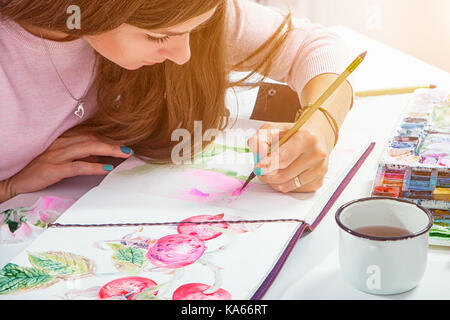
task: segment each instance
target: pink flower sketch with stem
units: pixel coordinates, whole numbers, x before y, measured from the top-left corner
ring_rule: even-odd
[[[189,283],[181,286],[175,290],[172,296],[172,300],[231,300],[232,298],[231,294],[227,291],[221,288],[211,293],[206,293],[211,287],[208,285],[200,283]]]
[[[157,287],[157,283],[150,279],[141,277],[125,277],[110,281],[101,288],[98,293],[98,298],[103,299],[124,298],[128,300],[133,300],[135,296],[141,293],[145,290],[151,289],[151,295],[157,296],[158,291],[153,289]]]
[[[183,220],[184,223],[179,224],[177,230],[179,234],[186,234],[194,236],[200,239],[205,241],[213,239],[219,237],[222,233],[215,230],[210,227],[212,226],[216,228],[228,229],[228,223],[219,223],[203,224],[185,223],[188,222],[196,222],[217,221],[222,220],[224,216],[222,213],[218,215],[201,215],[188,218]]]
[[[183,234],[172,234],[174,235],[169,235],[157,240],[155,244],[150,247],[146,255],[147,258],[154,266],[163,268],[174,269],[181,268],[191,264],[198,260],[202,256],[206,249],[204,241],[194,236]]]

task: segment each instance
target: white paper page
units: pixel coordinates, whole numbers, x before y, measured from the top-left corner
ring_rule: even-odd
[[[280,257],[299,225],[299,223],[278,223],[227,224],[226,230],[222,224],[220,229],[205,229],[216,234],[212,239],[199,239],[188,231],[205,232],[204,225],[183,231],[175,226],[89,228],[71,228],[49,229],[11,263],[0,277],[0,299],[97,299],[101,288],[111,281],[121,281],[132,276],[142,277],[159,285],[166,284],[158,289],[158,299],[173,299],[175,293],[191,283],[198,283],[214,289],[214,293],[234,299],[249,299],[259,287]],[[214,220],[232,221],[246,219],[308,218],[312,222],[333,192],[333,188],[352,164],[358,152],[343,148],[333,152],[336,162],[331,161],[329,173],[322,188],[314,194],[281,194],[255,180],[241,196],[233,196],[233,191],[241,185],[253,168],[253,155],[249,152],[230,150],[220,153],[242,161],[230,167],[225,163],[219,163],[221,158],[209,157],[199,165],[189,166],[161,166],[149,165],[137,159],[130,159],[117,168],[100,186],[90,191],[56,221],[62,224],[108,224],[180,221],[187,218],[206,215]],[[178,239],[180,247],[172,255],[180,255],[189,260],[185,265],[160,265],[158,261],[146,257],[155,244],[168,238]],[[190,250],[189,243],[183,237],[188,237],[204,250],[196,256]],[[121,260],[111,258],[119,253],[105,243],[120,245],[121,238],[123,247],[118,248],[128,254],[120,254]],[[8,291],[8,286],[21,286],[27,291]],[[14,278],[14,274],[29,276],[30,281]],[[209,197],[188,192],[194,188]],[[252,122],[253,127],[258,128],[262,123]],[[132,233],[127,242],[123,242],[125,237]]]
[[[141,193],[151,196],[157,196],[172,200],[181,200],[203,206],[218,207],[218,211],[227,209],[239,211],[247,219],[306,219],[310,222],[314,221],[315,217],[319,212],[310,213],[313,205],[323,206],[327,201],[344,176],[366,148],[368,143],[355,144],[353,140],[351,144],[341,144],[333,151],[329,165],[329,170],[321,188],[314,193],[292,193],[284,194],[276,191],[255,178],[241,195],[237,192],[253,169],[254,165],[253,155],[250,151],[245,153],[228,150],[213,157],[204,157],[203,163],[188,165],[177,165],[165,166],[148,164],[141,160],[134,158],[128,160],[123,163],[102,182],[100,188],[114,189],[121,193]],[[239,139],[241,143],[238,148],[246,148],[246,141],[264,122],[240,119],[234,129],[245,128],[246,137]],[[226,143],[227,139],[221,137],[216,140],[216,150]]]

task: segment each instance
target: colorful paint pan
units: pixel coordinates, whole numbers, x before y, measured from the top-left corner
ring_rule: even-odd
[[[413,199],[421,199],[432,200],[433,198],[433,196],[432,191],[411,190],[410,190],[409,190],[405,192],[405,197]]]
[[[435,188],[433,192],[433,199],[435,200],[446,201],[450,201],[450,188]]]
[[[390,148],[388,151],[388,155],[391,157],[397,158],[398,157],[405,157],[414,155],[414,148]]]
[[[391,148],[402,149],[415,150],[416,146],[416,143],[403,142],[393,141],[390,146]]]
[[[405,135],[401,135],[394,137],[394,139],[395,142],[400,142],[411,143],[415,145],[418,143],[419,139],[418,137],[409,136]]]
[[[425,123],[416,123],[404,122],[401,124],[401,128],[406,129],[416,130],[419,129],[423,130],[425,126]]]
[[[405,177],[405,173],[394,173],[386,171],[384,174],[384,179],[391,180],[399,180],[403,181],[403,180]]]
[[[415,177],[415,179],[430,179],[432,175],[432,171],[430,170],[423,170],[411,169],[411,177]]]
[[[415,129],[401,128],[397,130],[396,134],[399,136],[417,137],[417,138],[423,135],[423,130]]]
[[[423,118],[418,118],[408,117],[403,119],[403,121],[406,123],[421,124],[425,124],[427,123],[427,119]]]
[[[450,220],[450,211],[448,210],[430,209],[432,210],[430,210],[435,218],[435,219]]]
[[[448,188],[450,188],[450,172],[438,172],[437,177],[437,187]]]
[[[384,196],[398,198],[404,198],[433,210],[435,225],[443,225],[450,226],[450,102],[448,94],[435,96],[433,92],[415,94],[397,128],[394,132],[380,161],[372,190],[372,196]],[[442,237],[430,233],[430,241],[434,236],[442,242]],[[450,247],[450,237],[448,241]]]
[[[378,186],[380,187],[375,187],[373,194],[377,196],[386,196],[393,197],[397,198],[400,197],[401,188],[400,187],[390,186]]]

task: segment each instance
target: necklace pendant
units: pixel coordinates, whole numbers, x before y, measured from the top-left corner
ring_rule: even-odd
[[[74,114],[81,119],[82,119],[85,113],[84,107],[83,106],[83,102],[81,101],[79,101],[77,105],[77,109],[75,110]]]

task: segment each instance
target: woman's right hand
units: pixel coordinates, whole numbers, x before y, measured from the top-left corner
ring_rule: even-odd
[[[59,138],[43,153],[32,161],[23,169],[17,174],[5,181],[2,181],[6,195],[2,198],[11,198],[19,194],[33,192],[43,189],[58,182],[62,179],[80,175],[105,175],[112,171],[113,166],[100,163],[89,162],[89,161],[96,160],[98,156],[102,156],[118,158],[129,158],[133,153],[130,148],[113,145],[102,142],[97,138],[89,135],[64,135]],[[8,199],[0,199],[0,203]]]

